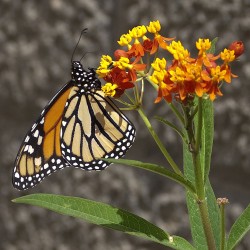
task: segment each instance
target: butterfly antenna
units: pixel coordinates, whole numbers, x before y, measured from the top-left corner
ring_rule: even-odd
[[[94,51],[88,51],[84,53],[82,57],[81,57],[79,61],[81,62],[81,60],[87,55],[85,54],[96,52]]]
[[[73,62],[73,58],[76,50],[78,46],[80,41],[83,34],[87,32],[87,28],[86,28],[82,30],[76,45],[73,51],[71,59],[71,64]],[[84,56],[86,54],[85,52]]]

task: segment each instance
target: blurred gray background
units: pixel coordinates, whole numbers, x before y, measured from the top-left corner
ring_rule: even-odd
[[[250,0],[193,0],[187,1],[154,0],[126,1],[116,0],[38,1],[0,0],[0,127],[1,131],[0,136],[0,250],[47,250],[92,249],[132,250],[167,249],[156,244],[68,217],[28,205],[12,204],[11,199],[27,194],[42,192],[78,196],[112,204],[124,208],[149,220],[171,233],[190,239],[189,225],[185,203],[184,190],[174,183],[151,173],[125,166],[112,165],[104,172],[86,172],[75,169],[66,169],[51,176],[32,190],[21,192],[14,190],[11,183],[13,164],[19,147],[26,133],[45,105],[61,86],[70,79],[70,57],[82,28],[89,28],[88,33],[81,42],[75,57],[80,58],[84,52],[93,52],[86,55],[83,61],[84,67],[96,67],[101,55],[110,53],[117,48],[116,40],[134,26],[143,24],[147,25],[150,20],[160,19],[164,28],[164,35],[182,40],[184,45],[189,49],[194,48],[195,41],[200,37],[219,38],[217,49],[222,49],[235,40],[243,40],[247,51],[233,67],[233,72],[240,76],[230,84],[223,87],[224,97],[215,101],[215,140],[211,172],[211,180],[217,197],[227,197],[230,202],[227,214],[227,224],[229,228],[250,201],[250,81],[250,61],[249,57],[250,37]],[[128,113],[138,130],[136,141],[126,157],[128,158],[166,164],[136,113]],[[157,122],[152,123],[177,162],[182,165],[180,141],[174,133]],[[152,117],[156,114],[172,118],[165,104],[152,104],[156,93],[150,92],[145,101],[148,115]],[[237,249],[250,249],[249,235]]]

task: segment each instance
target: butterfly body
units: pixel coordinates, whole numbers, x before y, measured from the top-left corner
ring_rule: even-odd
[[[44,109],[40,116],[26,136],[17,156],[12,178],[14,187],[20,190],[31,188],[40,182],[47,176],[60,169],[71,166],[85,170],[103,170],[110,164],[99,158],[121,158],[131,146],[135,138],[135,129],[132,123],[128,119],[116,106],[109,97],[105,97],[101,89],[101,84],[93,69],[84,70],[80,62],[73,61],[72,64],[72,78],[55,96]]]

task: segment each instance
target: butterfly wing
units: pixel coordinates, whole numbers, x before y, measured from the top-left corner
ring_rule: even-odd
[[[96,90],[87,94],[82,94],[78,86],[72,87],[72,89],[66,105],[65,112],[62,120],[61,135],[61,142],[62,154],[70,165],[81,168],[85,170],[102,170],[110,164],[102,160],[98,160],[98,158],[121,158],[131,146],[135,138],[135,129],[132,123],[128,119],[116,106],[111,100],[110,98],[104,97],[103,91]]]
[[[69,165],[64,159],[61,154],[60,139],[60,132],[62,120],[62,116],[64,112],[65,105],[71,90],[73,86],[72,82],[69,82],[61,89],[49,103],[42,112],[38,120],[34,124],[31,129],[27,134],[17,156],[13,173],[12,181],[14,187],[20,190],[31,188],[43,180],[47,176],[59,169],[61,169]]]

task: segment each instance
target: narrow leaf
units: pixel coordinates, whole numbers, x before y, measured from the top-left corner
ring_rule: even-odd
[[[159,116],[155,116],[155,120],[156,119],[161,122],[170,127],[178,133],[185,142],[185,137],[181,130],[180,129],[172,123],[165,119]]]
[[[186,188],[192,192],[190,193],[195,193],[195,189],[192,183],[185,178],[169,170],[162,166],[155,164],[149,163],[145,163],[140,161],[124,159],[116,159],[111,158],[107,159],[102,159],[111,163],[122,164],[137,167],[145,170],[150,171],[155,173],[166,177],[175,181],[179,183]]]
[[[204,232],[200,215],[199,208],[197,202],[194,197],[189,191],[186,196],[186,197],[190,223],[192,236],[194,244],[197,249],[202,249],[207,250],[207,244]],[[209,215],[213,232],[217,248],[219,249],[220,228],[218,227],[220,220],[219,208],[218,208],[213,190],[208,180],[206,186],[206,193]],[[186,146],[185,147],[184,154],[184,158],[185,176],[187,176],[189,180],[194,180],[193,169],[192,157]]]
[[[217,37],[213,39],[211,43],[211,47],[208,51],[208,53],[210,53],[214,54],[215,52],[216,46],[217,40],[218,42],[218,37]]]
[[[213,143],[214,131],[214,120],[213,103],[212,101],[208,99],[209,100],[203,100],[203,105],[202,103],[203,109],[203,113],[202,136],[202,144],[201,148],[202,152],[201,154],[201,158],[204,174],[204,180],[206,181],[208,177],[210,169],[211,160]]]
[[[85,199],[82,198],[48,194],[32,194],[15,199],[13,202],[22,203],[43,207],[58,213],[82,219],[94,224],[103,226],[104,227],[120,231],[136,236],[144,238],[175,249],[188,249],[193,250],[192,245],[182,238],[174,236],[170,237],[168,234],[158,227],[142,218],[138,216],[121,209],[116,208],[106,204]]]
[[[231,229],[228,237],[227,248],[229,250],[234,249],[236,246],[241,240],[250,230],[250,205],[248,205],[248,206],[239,217],[233,225]]]
[[[207,245],[205,236],[197,203],[193,196],[188,191],[186,196],[190,222],[192,235],[195,247],[198,249],[207,249]],[[219,210],[213,190],[208,179],[206,185],[206,194],[208,206],[209,215],[214,236],[217,248],[219,248],[220,227],[218,227],[220,220],[220,215]],[[202,131],[201,154],[201,164],[204,170],[206,164],[210,166],[210,157],[211,151],[209,154],[209,149],[212,150],[212,141],[210,137],[214,132],[207,132],[213,127],[211,123],[211,127],[206,128]],[[187,179],[193,183],[195,182],[194,175],[193,166],[192,155],[186,145],[184,145],[183,153],[184,155],[184,172]],[[203,124],[205,119],[209,119],[209,115],[207,115],[206,110],[202,112],[204,116],[208,116],[203,118]]]

